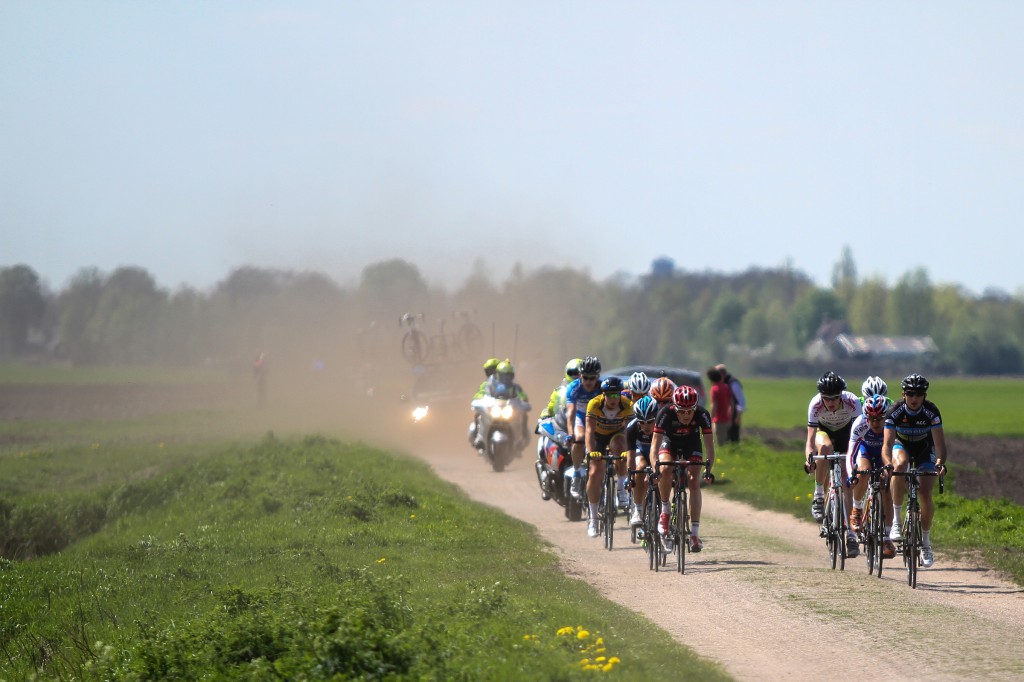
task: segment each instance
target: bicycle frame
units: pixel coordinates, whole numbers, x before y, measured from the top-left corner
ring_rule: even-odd
[[[938,476],[937,472],[925,471],[919,471],[914,467],[906,472],[892,472],[891,476],[899,476],[907,479],[907,508],[902,525],[903,539],[900,544],[899,550],[902,556],[907,574],[907,582],[912,589],[916,589],[918,572],[921,562],[921,551],[923,547],[923,534],[921,522],[921,514],[918,496],[921,476]],[[943,492],[943,477],[939,475],[939,492]]]
[[[825,512],[821,528],[821,535],[825,538],[833,571],[839,565],[839,570],[844,570],[847,553],[846,546],[847,522],[842,480],[843,476],[842,462],[846,459],[845,453],[835,453],[831,455],[815,455],[813,459],[819,461],[829,461],[831,468],[831,481],[826,499]]]
[[[691,530],[690,521],[688,479],[684,474],[687,467],[694,466],[699,467],[706,466],[706,462],[702,459],[695,461],[678,460],[670,462],[657,462],[658,467],[673,467],[673,511],[670,526],[670,531],[673,541],[672,553],[676,555],[678,573],[685,573],[686,554],[690,551]]]
[[[869,475],[867,504],[865,508],[865,522],[860,539],[864,546],[869,575],[877,573],[879,579],[882,573],[883,553],[884,541],[889,538],[885,530],[885,512],[883,499],[883,479],[882,474],[888,469],[884,467],[874,468],[866,470],[854,470],[851,485],[855,483],[858,475]]]

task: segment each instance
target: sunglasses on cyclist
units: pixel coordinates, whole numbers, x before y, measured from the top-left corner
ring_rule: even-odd
[[[925,393],[916,391],[905,391],[903,396],[910,397],[922,397],[926,394]]]
[[[590,381],[597,380],[599,376],[595,375],[582,375],[581,378],[585,381]]]
[[[874,423],[884,422],[886,417],[882,416],[878,416],[880,417],[869,417],[867,418],[869,422]]]
[[[604,394],[607,398],[620,398],[620,393],[618,392],[609,392]]]
[[[841,395],[822,395],[822,399],[825,400],[837,400],[841,398]]]

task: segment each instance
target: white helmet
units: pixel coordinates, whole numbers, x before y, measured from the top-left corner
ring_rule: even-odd
[[[886,382],[877,376],[869,376],[864,382],[862,386],[862,395],[866,398],[876,395],[886,396],[887,392],[887,387]]]
[[[628,387],[634,396],[638,394],[648,394],[651,388],[651,383],[645,372],[633,372],[628,381]]]

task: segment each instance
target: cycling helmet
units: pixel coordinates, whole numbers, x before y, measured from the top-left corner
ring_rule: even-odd
[[[884,415],[888,406],[888,402],[883,394],[875,394],[865,399],[863,406],[863,411],[866,416],[871,417],[878,417]]]
[[[600,360],[596,357],[592,356],[586,356],[580,364],[580,375],[599,375],[602,369]]]
[[[684,385],[677,388],[672,395],[672,400],[677,409],[692,409],[698,404],[698,395],[696,390],[692,387]]]
[[[496,358],[490,358],[484,363],[483,368],[486,376],[492,376],[494,373],[500,361]]]
[[[668,377],[658,377],[652,384],[649,394],[653,399],[660,403],[668,402],[672,400],[673,394],[676,389],[675,385]]]
[[[612,393],[621,393],[624,387],[622,380],[617,376],[610,376],[601,381],[601,392],[605,394]]]
[[[902,389],[904,392],[911,391],[922,393],[926,393],[929,387],[929,382],[925,377],[917,373],[913,373],[904,378],[902,382]]]
[[[639,371],[634,373],[629,377],[628,386],[631,392],[635,395],[649,393],[651,386],[651,382],[645,373]]]
[[[839,395],[846,389],[847,385],[844,379],[833,371],[828,371],[820,377],[817,383],[817,389],[819,393],[825,396],[835,396]]]
[[[862,395],[866,398],[876,395],[887,396],[887,383],[878,376],[869,376],[864,382],[862,386]]]
[[[510,377],[514,376],[515,372],[514,368],[510,360],[507,359],[503,361],[498,363],[496,367],[496,373],[499,375],[506,375]]]
[[[570,381],[580,376],[580,366],[583,360],[579,358],[574,358],[567,363],[565,367],[565,376]]]
[[[641,397],[638,401],[634,403],[633,409],[635,417],[642,422],[649,422],[654,420],[656,416],[658,408],[657,402],[648,395]]]

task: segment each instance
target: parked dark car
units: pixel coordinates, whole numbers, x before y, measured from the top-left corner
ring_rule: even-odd
[[[683,385],[690,385],[698,391],[700,405],[707,407],[706,394],[701,373],[689,369],[660,365],[631,365],[612,369],[604,373],[603,376],[615,375],[621,377],[625,383],[634,372],[643,372],[653,381],[660,376],[666,376],[678,386]]]

